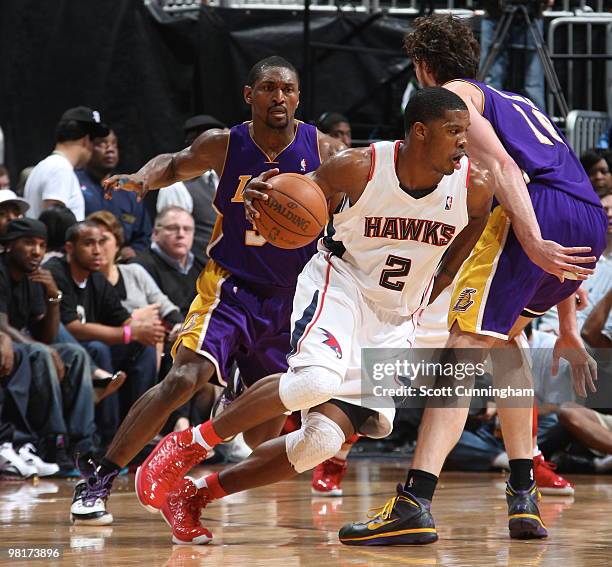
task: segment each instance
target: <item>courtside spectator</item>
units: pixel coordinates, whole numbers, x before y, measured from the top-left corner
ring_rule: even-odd
[[[61,306],[61,320],[68,331],[86,348],[98,367],[110,373],[126,371],[128,379],[121,389],[97,405],[97,422],[102,444],[106,444],[112,437],[120,422],[136,399],[156,382],[157,367],[155,345],[164,340],[165,330],[157,315],[158,306],[148,307],[131,314],[122,306],[118,294],[100,271],[103,261],[102,251],[104,244],[104,238],[98,224],[86,220],[70,227],[66,235],[66,258],[52,258],[45,265],[52,273],[63,294]]]
[[[168,207],[158,214],[155,221],[151,247],[137,256],[134,261],[141,264],[153,278],[159,287],[169,298],[174,304],[178,305],[184,317],[187,313],[192,300],[196,282],[203,266],[195,257],[191,251],[194,235],[194,221],[192,216],[182,208],[176,207]]]
[[[55,204],[63,204],[72,210],[79,221],[85,218],[85,203],[78,179],[75,174],[74,169],[85,165],[91,158],[94,138],[109,135],[108,127],[101,121],[100,112],[81,106],[65,111],[56,127],[55,140],[56,144],[53,153],[37,164],[30,173],[25,184],[24,197],[31,205],[28,216],[36,219],[44,209]]]
[[[0,236],[4,233],[9,222],[22,217],[26,213],[29,208],[29,204],[23,199],[17,196],[14,192],[9,189],[0,189]]]
[[[44,262],[53,257],[60,257],[64,255],[65,251],[65,236],[68,229],[77,222],[76,218],[73,212],[63,205],[53,205],[42,212],[38,219],[46,225],[48,234],[47,251]]]
[[[208,259],[206,249],[212,234],[217,215],[212,203],[215,195],[219,179],[215,171],[211,169],[203,172],[200,176],[188,181],[178,182],[158,192],[156,208],[157,213],[170,206],[178,206],[190,212],[194,219],[195,230],[192,251],[200,264],[204,265]],[[197,115],[187,120],[184,125],[185,147],[190,146],[197,137],[204,132],[211,129],[226,129],[225,125],[211,115]]]
[[[59,328],[62,294],[50,272],[40,267],[46,248],[46,226],[36,219],[19,219],[10,222],[2,239],[6,249],[0,260],[0,329],[11,337],[13,341],[25,345],[33,369],[29,404],[28,419],[33,429],[41,438],[40,450],[43,456],[69,472],[73,469],[72,460],[66,458],[65,451],[68,447],[73,454],[92,454],[95,428],[93,395],[89,359],[83,348],[77,345],[56,342]]]
[[[169,341],[175,339],[182,324],[183,318],[178,307],[162,292],[149,273],[140,265],[135,263],[127,264],[118,264],[117,260],[122,249],[123,239],[123,229],[117,218],[108,211],[99,211],[88,215],[87,220],[96,223],[101,230],[105,242],[103,246],[103,263],[100,271],[116,290],[125,309],[131,312],[137,309],[155,304],[159,305],[159,313],[167,328],[171,329]]]
[[[85,201],[85,216],[100,210],[106,210],[115,215],[123,227],[124,239],[119,259],[126,260],[135,256],[138,251],[148,248],[152,229],[151,222],[143,204],[138,201],[134,193],[122,191],[115,192],[110,200],[104,198],[104,191],[100,183],[114,171],[119,161],[119,154],[118,141],[115,133],[111,130],[107,136],[94,138],[92,155],[84,169],[78,169],[76,173],[79,180]]]
[[[0,478],[25,479],[38,474],[38,469],[33,465],[28,464],[19,454],[20,452],[27,458],[26,452],[31,455],[36,454],[25,444],[35,439],[34,433],[29,425],[27,413],[31,380],[31,370],[27,356],[21,350],[18,345],[14,345],[6,333],[0,332]],[[56,465],[50,464],[54,473],[60,468]],[[21,450],[18,445],[25,445]]]
[[[349,148],[352,146],[352,134],[349,120],[343,114],[332,112],[324,112],[319,118],[317,122],[317,126],[320,131],[340,140]]]
[[[581,163],[588,175],[593,187],[599,196],[602,197],[608,193],[612,192],[612,176],[609,165],[605,157],[600,151],[594,150],[588,150],[580,156]]]

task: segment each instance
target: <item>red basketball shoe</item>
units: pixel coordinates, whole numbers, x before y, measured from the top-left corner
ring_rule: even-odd
[[[186,477],[179,482],[178,486],[168,492],[165,502],[160,511],[164,519],[172,529],[172,542],[180,545],[197,544],[207,544],[213,539],[212,533],[201,525],[200,521],[201,511],[210,501],[206,487],[198,490],[190,478]]]
[[[540,492],[546,495],[552,495],[565,496],[574,494],[574,486],[567,480],[555,472],[556,465],[545,460],[541,453],[533,458],[534,473],[535,481]]]
[[[341,496],[343,492],[341,486],[341,482],[347,471],[347,461],[333,457],[316,466],[313,472],[311,493],[320,496]]]
[[[183,431],[170,433],[162,439],[136,472],[135,481],[136,494],[142,506],[155,513],[161,508],[165,501],[167,493],[174,487],[191,468],[205,459],[208,451],[201,445],[193,442],[192,427]]]

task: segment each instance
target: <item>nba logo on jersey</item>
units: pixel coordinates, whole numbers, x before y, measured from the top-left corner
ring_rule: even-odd
[[[300,170],[303,172],[305,172],[307,167],[307,163],[305,159],[303,158],[300,163]]]
[[[449,195],[449,196],[446,197],[445,210],[449,210],[452,208],[453,198],[453,197]]]

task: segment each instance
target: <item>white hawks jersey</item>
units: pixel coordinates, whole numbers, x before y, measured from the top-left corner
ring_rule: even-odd
[[[352,276],[365,300],[377,309],[393,311],[396,315],[411,316],[427,305],[436,269],[447,248],[468,222],[467,193],[470,165],[467,156],[460,161],[460,169],[442,179],[435,190],[423,197],[415,198],[401,188],[396,172],[396,163],[401,141],[391,142],[372,143],[372,165],[368,182],[363,193],[356,203],[333,216],[319,245],[320,249],[329,251],[342,260],[333,260],[333,267]]]

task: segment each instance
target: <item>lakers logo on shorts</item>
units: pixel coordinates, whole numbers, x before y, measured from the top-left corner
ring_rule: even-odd
[[[186,319],[181,329],[181,333],[184,333],[189,331],[194,328],[197,322],[199,315],[198,313],[194,313]]]
[[[477,290],[473,288],[466,288],[461,291],[452,309],[453,311],[460,312],[465,312],[474,304],[474,300],[472,298],[473,294],[475,294]]]

